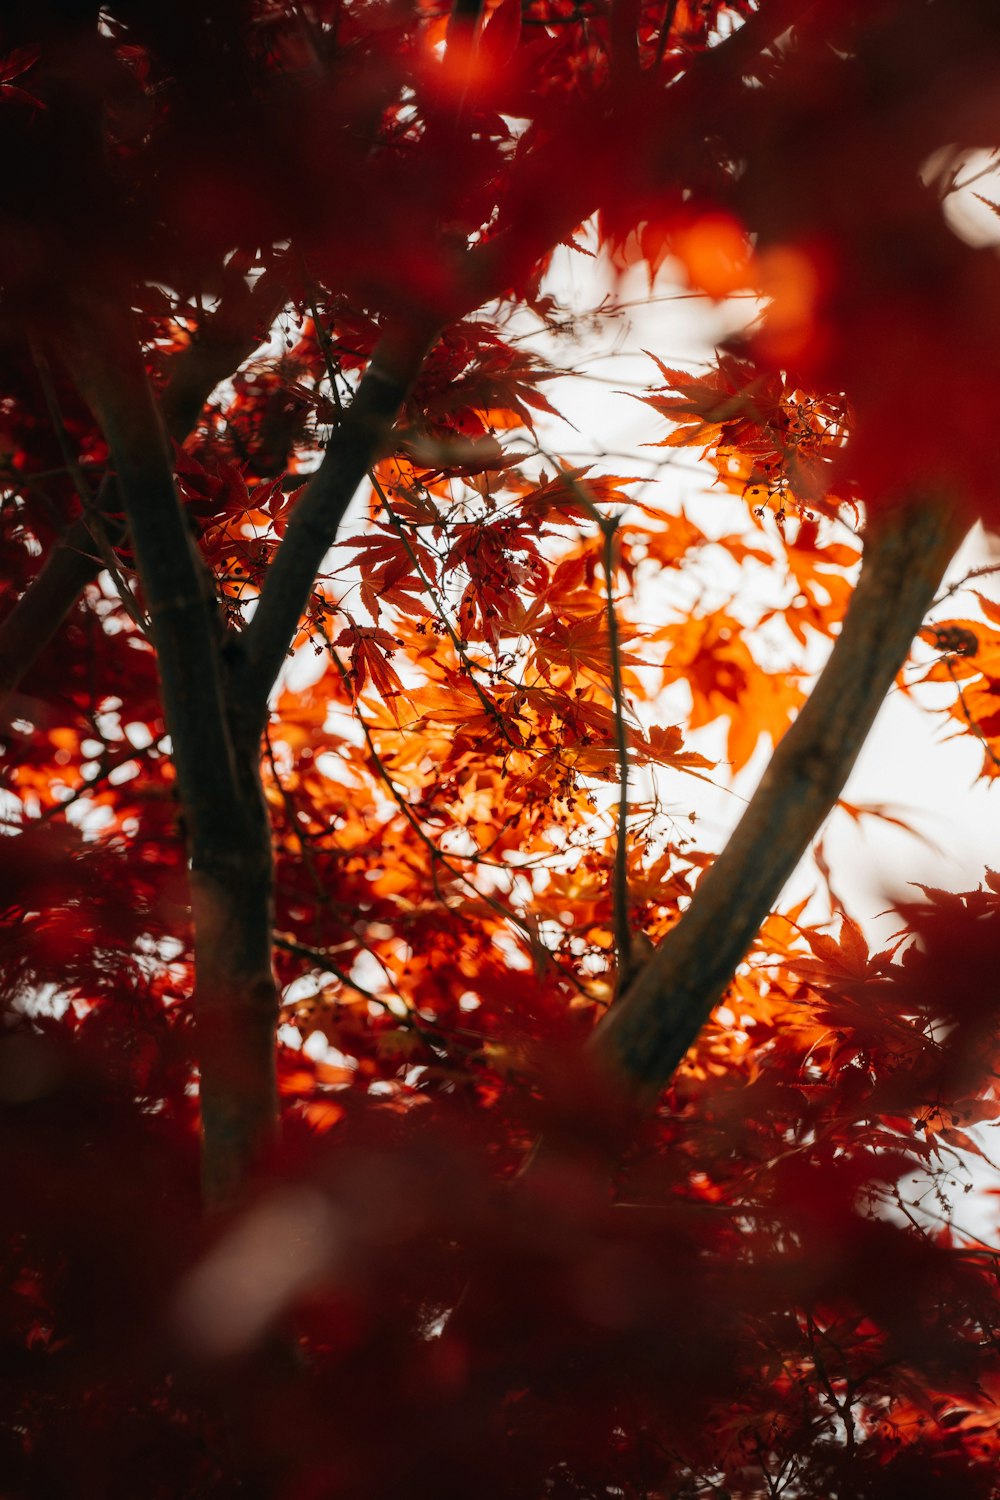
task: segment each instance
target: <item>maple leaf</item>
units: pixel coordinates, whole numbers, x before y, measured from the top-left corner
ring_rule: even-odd
[[[491,435],[493,431],[522,426],[533,428],[533,411],[558,415],[538,386],[555,374],[535,353],[507,345],[493,326],[483,322],[469,321],[448,330],[430,356],[413,394],[417,430],[428,423],[433,431],[457,432],[477,439]]]
[[[540,518],[556,514],[568,519],[593,520],[595,506],[607,504],[618,504],[625,506],[636,503],[624,491],[624,486],[644,482],[641,478],[593,474],[591,464],[579,467],[564,469],[525,495],[521,502],[523,508],[527,513]]]
[[[534,537],[522,530],[516,520],[488,523],[460,524],[452,529],[452,543],[443,565],[446,571],[461,567],[470,578],[457,612],[465,635],[469,635],[477,619],[485,638],[496,653],[501,634],[513,628],[512,611],[520,611],[519,591],[548,578],[548,572],[538,555],[537,543]]]
[[[45,110],[48,105],[29,91],[14,83],[14,79],[22,77],[32,68],[39,59],[40,51],[37,46],[25,46],[15,49],[0,60],[0,104],[11,103],[26,104],[32,108]]]
[[[335,640],[334,645],[350,647],[350,672],[354,701],[358,699],[369,679],[392,713],[399,718],[395,699],[403,690],[402,681],[389,663],[398,645],[397,638],[376,627],[360,627],[352,624],[343,630]]]
[[[683,749],[683,736],[678,726],[652,726],[635,746],[640,761],[661,765],[696,775],[702,770],[713,769],[715,763],[700,753]]]
[[[338,545],[357,549],[356,554],[339,573],[359,571],[358,587],[363,604],[374,621],[378,624],[383,604],[392,604],[405,613],[430,616],[430,607],[424,597],[425,585],[416,568],[434,585],[438,576],[438,561],[434,553],[420,542],[388,526],[379,526],[374,532],[346,539]]]
[[[664,567],[678,569],[682,567],[688,554],[708,544],[708,537],[690,518],[682,508],[678,515],[669,515],[663,518],[664,526],[642,536],[642,543],[645,557],[658,563]],[[743,539],[733,536],[719,539],[716,544],[725,547],[737,562],[747,555],[759,560],[770,561],[769,556],[756,549],[747,546]]]
[[[469,737],[495,744],[498,736],[503,743],[520,744],[524,737],[516,709],[493,698],[485,689],[469,680],[468,676],[455,673],[445,685],[430,685],[415,689],[408,694],[408,701],[418,710],[424,710],[417,727],[439,726],[461,731],[463,740]]]
[[[700,376],[669,368],[652,354],[668,388],[680,393],[672,396],[650,395],[637,398],[671,421],[674,430],[656,446],[699,446],[710,456],[723,482],[758,505],[773,499],[782,514],[786,503],[803,508],[805,501],[834,513],[841,502],[830,494],[831,469],[846,440],[847,414],[843,398],[806,391],[774,374],[728,355],[722,356],[715,368]]]
[[[583,679],[605,685],[611,680],[611,661],[606,614],[602,611],[573,620],[561,620],[552,615],[547,616],[534,638],[535,656],[540,670],[548,677],[562,669],[571,683]],[[619,652],[619,659],[625,685],[639,687],[638,680],[626,669],[645,664],[632,653]]]
[[[956,690],[956,697],[945,711],[960,724],[962,731],[975,735],[983,745],[984,757],[981,776],[988,780],[1000,776],[1000,633],[975,620],[958,619],[925,626],[920,635],[936,652],[935,658],[922,672],[920,680],[930,682],[949,682]],[[1000,624],[1000,606],[976,591],[976,597],[990,624]]]
[[[668,367],[655,355],[649,354],[658,367],[667,387],[678,392],[675,396],[652,395],[638,398],[674,424],[674,430],[656,446],[700,446],[704,449],[717,446],[728,431],[731,440],[728,446],[747,446],[747,413],[753,410],[748,392],[752,389],[753,381],[749,366],[742,369],[732,362],[700,376]]]
[[[799,643],[806,644],[805,628],[809,626],[823,634],[829,634],[842,621],[852,590],[852,583],[842,570],[854,568],[860,559],[860,551],[845,545],[820,541],[820,529],[817,520],[801,519],[797,527],[794,540],[785,539],[786,556],[797,592],[786,609],[766,612],[761,623],[780,614]]]
[[[846,982],[864,981],[882,974],[891,953],[888,949],[873,957],[860,925],[842,913],[840,930],[837,940],[820,932],[806,932],[806,939],[814,958],[792,958],[791,965],[797,973],[809,979],[811,983],[835,986]]]
[[[691,728],[700,727],[719,717],[728,718],[727,753],[735,769],[742,767],[751,757],[761,734],[768,734],[776,743],[804,696],[789,673],[780,678],[759,673],[744,639],[742,624],[722,610],[706,616],[692,615],[685,620],[662,627],[650,636],[651,641],[666,641],[670,649],[663,670],[664,685],[682,680],[690,689],[692,700]]]

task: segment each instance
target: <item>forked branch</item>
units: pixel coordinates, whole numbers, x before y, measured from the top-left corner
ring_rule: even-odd
[[[244,683],[247,694],[264,709],[269,692],[294,641],[315,580],[346,511],[364,477],[376,462],[401,406],[420,371],[435,331],[422,323],[412,329],[387,335],[377,348],[350,405],[328,443],[322,461],[295,506],[283,540],[267,574],[257,609],[244,637],[246,660]]]
[[[271,962],[273,874],[269,822],[260,787],[255,722],[227,692],[214,590],[206,577],[174,484],[170,454],[129,312],[106,301],[78,313],[69,356],[78,384],[94,410],[108,440],[151,619],[166,720],[187,831],[195,944],[195,1012],[198,1032],[204,1187],[208,1206],[217,1208],[233,1200],[261,1149],[277,1131],[277,1101],[274,1043],[278,999]]]
[[[175,487],[170,452],[129,313],[106,300],[78,316],[69,357],[77,383],[98,417],[111,451],[151,619],[165,712],[193,852],[224,848],[238,833],[233,818],[241,802],[224,701],[214,600],[207,596],[194,545]]]
[[[192,343],[175,357],[160,402],[168,435],[179,443],[190,433],[211,393],[220,381],[232,375],[260,342],[263,330],[268,329],[285,302],[285,287],[265,272],[250,289],[241,279],[229,289]],[[0,625],[0,702],[15,690],[59,628],[84,589],[107,564],[106,552],[94,534],[94,520],[86,514],[71,524],[53,548],[40,572]],[[122,540],[121,501],[114,478],[105,478],[94,501],[98,526],[104,528],[111,543]]]

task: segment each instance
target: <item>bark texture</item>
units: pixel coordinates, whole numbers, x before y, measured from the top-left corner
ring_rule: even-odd
[[[272,853],[269,824],[259,779],[259,732],[267,701],[252,705],[237,698],[222,659],[222,636],[213,586],[200,560],[174,484],[170,451],[128,312],[107,300],[79,314],[70,358],[81,389],[93,407],[108,440],[151,619],[166,723],[170,734],[187,837],[195,944],[195,1007],[203,1136],[203,1181],[207,1206],[220,1207],[233,1198],[258,1152],[274,1137],[278,1125],[274,1038],[279,998],[271,964]]]
[[[794,869],[839,796],[880,707],[910,647],[964,531],[947,502],[932,498],[901,506],[879,517],[869,528],[859,580],[842,628],[825,668],[797,718],[778,745],[765,774],[728,844],[700,881],[688,909],[596,1031],[593,1045],[639,1098],[652,1099],[668,1081],[704,1025]]]
[[[279,1115],[275,1059],[275,1037],[279,1000],[272,964],[273,880],[269,829],[237,856],[203,862],[190,873],[195,962],[194,1002],[200,1079],[203,1193],[208,1208],[223,1207],[235,1200],[261,1151],[276,1139]]]
[[[278,1127],[275,1039],[279,1000],[273,969],[273,856],[269,818],[260,781],[260,738],[267,721],[268,695],[297,631],[315,576],[359,484],[375,460],[424,358],[431,334],[424,324],[414,335],[394,333],[384,342],[295,511],[252,623],[242,636],[223,637],[213,582],[202,562],[174,484],[167,438],[128,312],[106,298],[79,311],[66,357],[108,440],[149,613],[187,838],[195,957],[194,1003],[200,1083],[203,1186],[207,1206],[216,1210],[234,1201],[259,1155],[275,1138]]]

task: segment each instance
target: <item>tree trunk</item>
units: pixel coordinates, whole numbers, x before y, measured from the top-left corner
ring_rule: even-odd
[[[190,882],[195,941],[195,976],[194,1004],[200,1073],[203,1189],[207,1208],[220,1208],[235,1198],[256,1156],[276,1139],[278,1114],[275,1050],[278,996],[270,957],[273,920],[271,852],[256,848],[240,858],[191,871]]]
[[[267,712],[266,694],[251,696],[238,676],[243,660],[236,641],[223,659],[222,632],[213,583],[196,551],[174,484],[170,454],[129,315],[109,298],[78,312],[70,357],[78,383],[97,414],[109,443],[151,621],[167,728],[170,734],[186,834],[195,940],[195,1011],[201,1078],[203,1161],[206,1207],[219,1209],[235,1196],[257,1151],[275,1137],[278,1125],[274,1043],[278,994],[271,964],[273,871],[269,820],[259,778],[260,739]]]
[[[275,1054],[279,996],[272,960],[274,863],[269,814],[260,777],[261,738],[267,709],[250,702],[240,687],[241,652],[232,651],[224,678],[230,735],[239,787],[240,837],[223,850],[193,848],[189,880],[194,933],[195,985],[193,998],[200,1079],[203,1198],[208,1211],[223,1208],[237,1198],[257,1157],[277,1141],[280,1126]]]

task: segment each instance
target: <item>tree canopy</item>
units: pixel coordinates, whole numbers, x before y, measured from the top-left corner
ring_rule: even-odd
[[[961,1204],[997,1116],[999,875],[964,893],[915,888],[881,950],[838,897],[843,874],[819,858],[829,904],[780,898],[828,816],[873,816],[840,795],[881,703],[895,683],[976,743],[989,781],[1000,766],[1000,615],[989,560],[963,578],[947,571],[971,526],[995,533],[998,255],[957,232],[948,204],[975,183],[985,213],[1000,136],[1000,17],[990,0],[415,0],[12,0],[0,29],[0,454],[2,835],[0,1094],[3,1170],[0,1491],[21,1497],[257,1495],[282,1500],[509,1500],[995,1497],[1000,1419],[998,1254],[983,1195]],[[546,434],[585,334],[621,312],[615,289],[584,318],[565,304],[552,262],[567,252],[715,301],[750,296],[758,316],[695,371],[652,347],[639,400],[650,448],[703,461],[707,499],[684,509],[671,487],[552,450]],[[742,772],[765,745],[771,760],[723,848],[694,835],[689,789]],[[740,502],[741,526],[715,525],[712,493]]]

